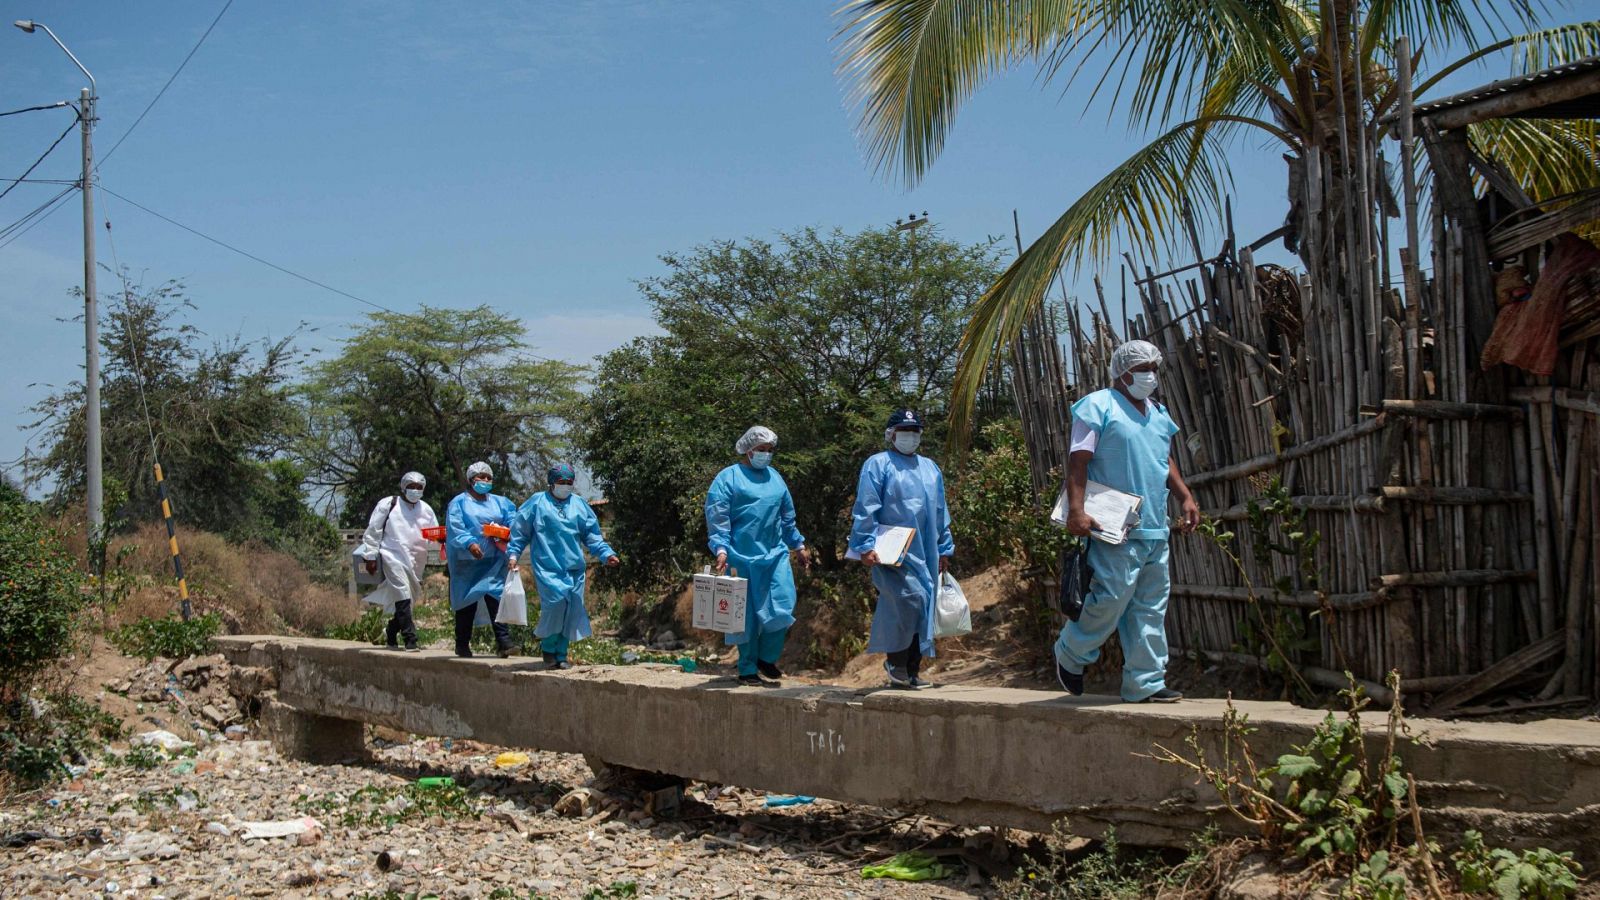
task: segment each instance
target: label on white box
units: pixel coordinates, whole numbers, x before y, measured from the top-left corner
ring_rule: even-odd
[[[697,629],[710,630],[713,626],[714,590],[716,577],[708,573],[698,573],[693,576],[693,607],[692,626]]]
[[[717,576],[715,580],[712,630],[724,633],[739,633],[745,631],[746,606],[748,582],[744,578],[725,576]]]

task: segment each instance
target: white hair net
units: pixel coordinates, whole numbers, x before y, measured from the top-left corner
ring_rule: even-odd
[[[1125,374],[1137,366],[1149,363],[1159,364],[1164,360],[1161,351],[1152,343],[1142,340],[1131,340],[1120,345],[1113,351],[1110,361],[1110,375],[1113,380],[1119,379]]]
[[[776,444],[778,439],[776,434],[771,429],[764,426],[757,425],[749,428],[738,440],[735,446],[736,452],[742,455],[748,454],[754,448],[762,444],[769,443]]]
[[[481,474],[489,476],[492,480],[493,475],[492,469],[488,463],[483,461],[479,461],[470,465],[467,470],[467,476],[470,481],[475,476]]]
[[[421,473],[414,471],[409,471],[402,476],[400,480],[400,485],[403,489],[408,485],[414,483],[421,484],[426,486],[426,479]]]

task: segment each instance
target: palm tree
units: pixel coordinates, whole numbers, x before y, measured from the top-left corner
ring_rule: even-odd
[[[873,162],[915,184],[937,157],[956,111],[989,77],[1027,62],[1039,66],[1042,80],[1088,85],[1090,102],[1105,92],[1133,125],[1155,131],[1155,137],[1086,191],[1012,263],[977,305],[963,337],[952,399],[952,432],[965,434],[973,398],[996,351],[1016,338],[1059,268],[1106,261],[1119,240],[1145,255],[1169,249],[1185,204],[1213,219],[1220,211],[1230,174],[1226,154],[1247,139],[1266,139],[1284,149],[1292,195],[1306,196],[1308,159],[1334,173],[1364,163],[1398,102],[1396,42],[1404,34],[1417,39],[1412,57],[1419,99],[1461,67],[1509,50],[1515,71],[1531,72],[1600,52],[1600,20],[1531,32],[1543,0],[1113,0],[849,0],[840,9],[840,72],[860,113],[859,130]],[[1483,155],[1500,159],[1535,200],[1600,185],[1600,155],[1594,121],[1511,120],[1474,124],[1470,137]],[[1362,197],[1362,204],[1326,202],[1335,215],[1319,232],[1327,237],[1297,246],[1309,270],[1329,254],[1352,252],[1364,225],[1348,219],[1355,214],[1370,222],[1380,199]],[[1434,48],[1453,45],[1482,48],[1424,75],[1423,67]],[[1379,183],[1377,174],[1342,183]]]

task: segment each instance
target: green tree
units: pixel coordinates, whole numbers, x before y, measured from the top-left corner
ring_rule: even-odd
[[[704,550],[703,497],[713,475],[736,459],[734,441],[752,424],[766,424],[781,436],[776,464],[794,493],[801,529],[827,565],[840,553],[860,462],[881,447],[883,424],[889,408],[912,405],[940,422],[953,371],[953,352],[972,303],[1000,269],[994,243],[964,246],[941,239],[929,229],[914,237],[886,230],[822,233],[810,229],[782,235],[776,243],[757,240],[716,242],[684,255],[663,256],[669,273],[640,283],[666,336],[643,338],[602,358],[593,395],[579,422],[582,454],[617,511],[611,536],[642,574],[673,561],[683,567]],[[936,454],[940,432],[932,428],[927,447]]]
[[[1104,261],[1122,239],[1144,253],[1158,253],[1185,230],[1180,213],[1186,203],[1215,219],[1231,174],[1225,154],[1247,142],[1267,142],[1286,151],[1290,196],[1309,197],[1307,157],[1318,155],[1334,176],[1356,164],[1358,144],[1376,145],[1398,100],[1396,37],[1412,37],[1418,97],[1426,97],[1447,74],[1491,54],[1512,50],[1514,73],[1530,72],[1600,52],[1600,21],[1511,36],[1510,30],[1534,28],[1543,4],[1527,0],[861,0],[842,4],[841,67],[859,103],[861,134],[875,162],[917,182],[938,156],[957,109],[990,77],[1028,61],[1039,65],[1043,81],[1087,82],[1091,101],[1104,91],[1133,128],[1154,130],[1152,140],[1088,189],[997,280],[977,305],[963,341],[951,418],[961,432],[990,362],[1010,344],[1064,262]],[[1600,185],[1595,122],[1509,119],[1472,125],[1471,141],[1504,164],[1536,200]],[[1362,228],[1340,220],[1330,224],[1325,246],[1301,245],[1304,260],[1357,252],[1350,243]],[[1429,72],[1425,49],[1452,45],[1482,48]]]
[[[345,342],[340,355],[313,367],[303,390],[312,424],[299,450],[311,483],[339,500],[345,523],[362,526],[376,501],[397,492],[399,476],[412,469],[428,478],[427,498],[438,511],[463,487],[467,466],[483,458],[496,467],[497,492],[514,495],[526,484],[543,484],[543,465],[568,453],[565,422],[581,404],[582,367],[535,357],[522,349],[527,332],[520,321],[485,306],[457,309],[424,306],[415,314],[379,312]]]
[[[281,460],[304,425],[289,381],[301,356],[290,336],[275,341],[247,342],[237,335],[211,344],[183,316],[192,307],[182,282],[169,281],[148,290],[121,274],[122,290],[105,295],[102,306],[102,434],[107,498],[126,496],[124,503],[107,510],[107,519],[131,524],[162,518],[153,465],[159,453],[175,515],[185,524],[235,537],[260,537],[279,543],[286,530],[307,529],[305,504],[281,504]],[[83,386],[79,381],[49,396],[33,408],[44,435],[44,451],[25,459],[24,469],[32,483],[53,480],[53,503],[80,502],[84,494],[85,436]]]
[[[80,567],[64,547],[60,536],[51,530],[37,506],[9,489],[0,493],[0,707],[16,704],[44,668],[71,649],[74,627],[87,599],[81,588],[83,578]]]

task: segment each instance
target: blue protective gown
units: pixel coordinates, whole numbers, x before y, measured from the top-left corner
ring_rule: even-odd
[[[545,491],[534,495],[516,511],[508,550],[510,558],[517,558],[525,548],[529,551],[530,565],[538,590],[540,611],[535,633],[547,651],[564,655],[568,643],[591,635],[591,622],[585,606],[586,570],[585,548],[603,563],[617,554],[604,539],[597,516],[583,498],[573,495],[562,501]]]
[[[487,609],[480,601],[485,596],[500,598],[507,576],[509,555],[483,534],[482,526],[487,523],[510,526],[516,514],[516,506],[506,497],[493,494],[481,498],[469,492],[463,492],[452,499],[447,508],[447,564],[450,577],[451,608],[458,611],[479,602],[479,612],[476,624],[490,624]],[[482,559],[475,559],[467,548],[476,542],[483,551]]]
[[[775,468],[757,469],[742,461],[719,472],[709,488],[705,508],[709,548],[713,554],[726,551],[730,568],[739,576],[748,579],[745,632],[725,636],[727,645],[745,644],[755,637],[785,632],[794,622],[796,591],[788,551],[805,545],[796,523],[795,507],[785,481]]]
[[[1088,546],[1089,561],[1094,573],[1082,615],[1064,626],[1055,645],[1056,661],[1070,672],[1080,673],[1099,658],[1101,645],[1116,630],[1125,657],[1120,695],[1126,700],[1139,701],[1162,689],[1169,655],[1164,623],[1170,593],[1168,504],[1171,442],[1179,429],[1163,407],[1149,400],[1144,414],[1119,391],[1104,388],[1081,399],[1073,406],[1073,417],[1097,433],[1097,445],[1088,467],[1088,479],[1143,497],[1140,522],[1121,546],[1090,539]]]
[[[923,657],[934,657],[934,618],[939,576],[938,558],[954,554],[954,547],[942,473],[937,464],[925,456],[903,454],[891,449],[870,457],[862,466],[855,500],[849,550],[860,555],[874,549],[876,526],[910,526],[917,530],[900,566],[877,565],[872,568],[872,579],[879,593],[866,652],[887,653],[902,651],[918,638]]]

